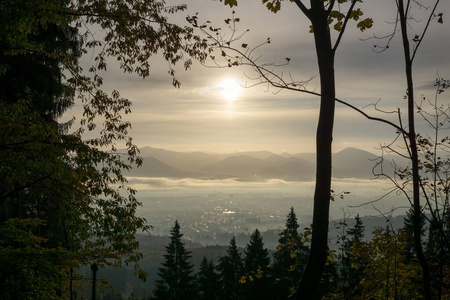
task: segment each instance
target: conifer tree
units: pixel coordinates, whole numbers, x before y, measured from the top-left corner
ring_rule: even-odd
[[[297,231],[299,226],[297,220],[293,207],[292,207],[286,219],[285,229],[280,233],[279,244],[276,251],[273,256],[274,260],[272,271],[273,281],[272,279],[273,286],[272,290],[274,299],[286,299],[295,293],[295,288],[301,278],[302,272],[306,263],[309,250],[309,248],[303,244],[302,238]]]
[[[59,297],[66,292],[64,288],[70,279],[68,270],[76,259],[70,259],[67,234],[70,229],[64,226],[64,220],[69,219],[78,224],[79,214],[69,217],[68,207],[74,204],[74,191],[65,188],[65,183],[73,176],[74,165],[70,163],[67,155],[69,146],[62,144],[67,140],[64,131],[68,124],[58,123],[58,118],[73,105],[73,101],[68,92],[68,87],[64,82],[64,73],[61,67],[63,56],[70,52],[76,59],[80,58],[82,41],[77,35],[78,29],[67,27],[65,22],[48,22],[29,30],[20,29],[9,26],[4,30],[12,14],[22,19],[21,11],[11,14],[6,0],[0,4],[0,178],[1,184],[0,193],[0,299],[45,299]],[[40,51],[21,51],[12,55],[9,42],[13,43],[17,40],[6,40],[5,35],[19,31],[26,32],[26,39],[31,43],[40,45]],[[28,6],[21,2],[16,5]]]
[[[431,284],[437,299],[447,299],[450,295],[450,282],[447,280],[450,268],[450,250],[448,246],[448,241],[450,237],[450,211],[446,210],[441,217],[442,221],[442,232],[439,228],[439,224],[434,220],[431,221],[428,230],[428,240],[426,246],[426,252],[427,258],[430,264]]]
[[[408,237],[406,241],[405,253],[408,260],[409,260],[416,256],[415,252],[414,237],[414,210],[412,206],[407,212],[405,217],[403,220],[403,229]],[[422,237],[425,233],[425,217],[422,213],[421,216],[419,224],[419,231]]]
[[[142,258],[135,233],[147,232],[150,228],[145,219],[135,214],[140,204],[122,172],[142,163],[137,149],[128,133],[131,123],[122,116],[131,112],[131,102],[115,90],[108,94],[103,88],[103,75],[109,61],[118,60],[123,71],[147,78],[150,72],[148,58],[161,52],[169,64],[169,73],[174,77],[173,65],[182,59],[186,68],[191,60],[184,53],[195,56],[207,45],[194,35],[191,28],[178,26],[168,21],[167,16],[186,9],[186,5],[165,6],[164,1],[152,0],[129,1],[89,0],[0,0],[0,183],[0,258],[0,299],[74,299],[77,287],[82,288],[83,279],[76,285],[72,283],[81,277],[74,275],[77,269],[94,263],[99,266],[135,263],[136,274],[143,279],[146,275],[136,263]],[[82,118],[62,123],[60,118],[76,101],[83,110]],[[85,68],[80,66],[81,55],[92,51],[92,65]],[[101,37],[90,34],[92,28],[102,31]],[[125,147],[124,151],[117,152],[117,147]],[[173,77],[173,85],[180,83]]]
[[[269,290],[269,279],[268,270],[269,272],[270,259],[268,251],[264,246],[263,239],[258,229],[256,229],[252,234],[244,252],[245,253],[244,264],[245,274],[241,279],[241,283],[245,284],[245,291],[246,299],[270,299]]]
[[[359,214],[355,217],[355,225],[347,231],[347,238],[343,246],[343,250],[341,259],[340,274],[341,279],[340,281],[342,296],[347,299],[361,294],[361,290],[360,283],[364,276],[364,261],[357,255],[353,254],[363,247],[361,245],[364,235],[365,227]]]
[[[239,251],[236,244],[236,239],[234,235],[230,242],[229,248],[227,250],[227,255],[220,258],[218,267],[219,273],[219,283],[221,299],[227,299],[234,300],[241,299],[242,284],[239,283],[243,270],[243,260]]]
[[[169,300],[190,299],[194,299],[196,294],[194,277],[192,274],[193,270],[193,266],[190,261],[191,257],[190,252],[186,250],[184,244],[181,239],[183,235],[180,232],[180,226],[177,220],[171,231],[170,241],[169,245],[165,247],[166,253],[164,256],[164,261],[158,271],[159,280],[156,281],[156,286],[154,292],[154,299]]]
[[[355,223],[354,227],[348,230],[347,233],[351,238],[351,242],[361,242],[364,236],[365,227],[362,220],[359,216],[359,214],[357,214],[357,215],[355,218]]]
[[[199,294],[199,299],[204,300],[215,300],[218,293],[217,289],[218,285],[218,275],[215,271],[214,265],[212,260],[208,261],[208,260],[205,256],[200,264],[200,268],[197,274],[197,283]]]

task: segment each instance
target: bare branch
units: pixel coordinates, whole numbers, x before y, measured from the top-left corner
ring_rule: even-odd
[[[310,14],[309,9],[305,6],[301,0],[294,0],[294,1],[296,4],[300,9],[306,17],[308,17],[309,20],[310,18]]]
[[[354,7],[356,4],[357,0],[352,0],[351,6],[350,7],[346,15],[342,28],[339,33],[338,37],[335,44],[333,48],[333,52],[335,52],[339,45],[342,37],[344,33],[348,22],[353,11]]]
[[[422,33],[421,37],[418,41],[413,52],[411,57],[411,61],[413,61],[417,52],[417,51],[423,40],[423,38],[425,35],[429,27],[431,21],[435,16],[435,14],[434,14],[438,4],[439,4],[440,0],[436,0],[434,7],[429,16],[425,27]]]
[[[340,103],[356,111],[361,114],[365,117],[370,120],[381,122],[389,125],[393,127],[399,131],[405,134],[407,134],[407,132],[400,126],[392,122],[385,119],[380,118],[376,117],[373,117],[369,115],[360,109],[342,100],[335,98],[336,102]]]

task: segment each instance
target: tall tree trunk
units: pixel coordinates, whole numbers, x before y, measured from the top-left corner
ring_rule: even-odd
[[[314,197],[314,206],[312,228],[312,234],[311,249],[308,261],[297,291],[297,299],[313,299],[316,297],[321,278],[328,254],[328,229],[330,198],[332,167],[332,136],[334,120],[335,102],[334,54],[332,47],[330,33],[327,21],[327,14],[322,1],[311,0],[310,18],[313,26],[316,51],[319,69],[321,92],[320,112],[316,136],[316,183]]]
[[[404,52],[405,66],[405,71],[407,82],[408,119],[409,132],[408,136],[410,152],[410,156],[412,165],[413,187],[413,212],[414,244],[417,257],[422,269],[424,296],[426,300],[431,300],[431,291],[429,273],[429,267],[424,254],[422,244],[420,220],[421,220],[420,190],[419,181],[420,180],[419,173],[418,153],[416,141],[415,123],[414,116],[414,91],[412,73],[412,62],[407,31],[407,11],[405,11],[403,0],[398,0],[398,7]]]

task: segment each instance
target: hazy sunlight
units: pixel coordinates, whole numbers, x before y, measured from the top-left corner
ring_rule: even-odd
[[[222,97],[230,102],[235,100],[240,93],[242,88],[234,79],[227,79],[222,82],[220,86],[221,86],[222,92]]]

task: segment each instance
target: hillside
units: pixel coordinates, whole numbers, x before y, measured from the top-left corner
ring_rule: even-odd
[[[180,152],[145,147],[140,151],[144,159],[143,167],[131,170],[128,174],[129,176],[148,177],[154,177],[214,179],[236,178],[236,179],[253,181],[273,179],[280,179],[290,181],[299,181],[312,180],[315,175],[315,155],[310,153],[294,154],[284,153],[280,155],[265,151],[253,152],[241,152],[229,154],[211,154],[199,152]],[[362,178],[366,179],[374,177],[372,171],[379,160],[378,156],[366,151],[354,148],[347,148],[333,155],[333,176],[337,178]],[[387,162],[384,166],[384,170],[392,175],[393,167]],[[390,161],[393,157],[385,157]]]

